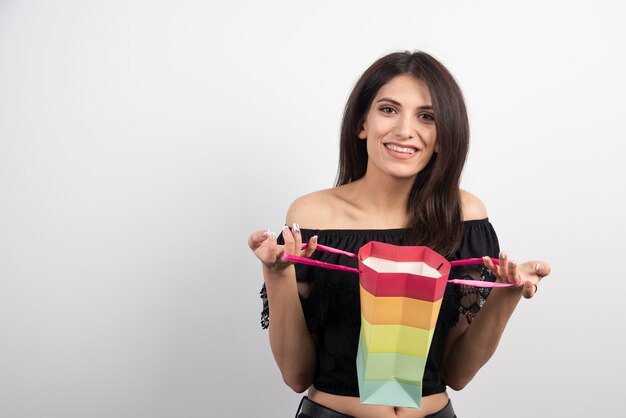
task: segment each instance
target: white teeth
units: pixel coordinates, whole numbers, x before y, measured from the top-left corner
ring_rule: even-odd
[[[407,148],[398,146],[394,144],[385,144],[385,147],[390,150],[397,152],[403,153],[412,154],[416,152],[416,149],[412,148]]]

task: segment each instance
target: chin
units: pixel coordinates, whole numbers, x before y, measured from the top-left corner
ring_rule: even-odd
[[[413,179],[425,168],[423,167],[419,168],[421,169],[403,170],[390,170],[389,173],[392,176],[399,179]]]
[[[398,180],[414,180],[419,172],[405,173],[399,173],[395,172],[397,173],[390,173],[390,175],[394,178]]]

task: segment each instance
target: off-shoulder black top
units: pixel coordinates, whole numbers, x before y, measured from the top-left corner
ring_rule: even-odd
[[[314,385],[318,390],[333,394],[347,396],[359,396],[356,367],[356,356],[359,338],[360,320],[359,277],[353,273],[297,264],[295,268],[297,281],[311,283],[311,291],[307,298],[301,297],[301,304],[308,327],[316,339],[317,363]],[[449,329],[457,323],[460,317],[465,317],[469,322],[479,310],[489,293],[488,289],[469,287],[448,283],[428,355],[423,383],[423,396],[444,392],[447,387],[440,374],[446,339]],[[407,229],[373,230],[324,230],[302,229],[303,242],[318,234],[318,243],[355,253],[370,240],[400,245]],[[499,252],[499,243],[495,232],[488,219],[464,221],[464,231],[459,248],[449,260],[454,260],[486,256],[497,257]],[[494,281],[493,276],[483,266],[453,267],[449,277]],[[346,256],[316,251],[312,258],[331,263],[357,267],[357,260]],[[269,308],[264,285],[260,293],[263,300],[262,325],[266,329],[269,324]]]

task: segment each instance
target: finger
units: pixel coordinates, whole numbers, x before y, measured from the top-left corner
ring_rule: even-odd
[[[292,226],[291,232],[294,237],[294,251],[296,251],[300,249],[302,245],[302,237],[299,225],[298,224],[294,222]],[[301,252],[296,252],[293,254],[301,254]]]
[[[489,269],[496,279],[497,281],[500,277],[500,269],[499,264],[495,264],[490,257],[486,256],[484,257],[483,258],[483,262],[485,266]]]
[[[532,298],[535,294],[537,290],[537,288],[535,284],[530,281],[526,281],[524,284],[522,294],[524,298],[528,299]]]
[[[253,250],[257,248],[261,243],[267,239],[271,231],[267,230],[262,230],[264,231],[257,231],[251,234],[248,239],[248,243],[249,247]]]
[[[508,273],[508,256],[505,252],[501,251],[499,255],[499,269],[498,267],[499,278],[504,281],[507,281]]]
[[[516,262],[512,260],[511,259],[508,263],[508,272],[507,281],[510,283],[517,284],[521,284],[521,279],[520,275],[518,271],[518,266]]]
[[[294,254],[299,254],[299,249],[298,247],[298,252],[296,253],[295,240],[294,236],[291,231],[287,225],[285,225],[284,227],[283,225],[282,233],[284,241],[284,251],[288,253],[293,255]]]
[[[309,239],[307,247],[303,250],[303,256],[307,257],[311,257],[317,246],[318,242],[318,236],[316,235]]]
[[[550,274],[551,272],[551,268],[549,264],[543,261],[538,261],[540,262],[536,262],[534,266],[535,272],[540,278],[540,279]]]
[[[551,268],[549,264],[544,261],[538,261],[530,261],[526,262],[520,267],[524,274],[536,275],[538,278],[540,280],[551,273]]]
[[[264,263],[271,264],[275,264],[278,260],[278,245],[275,232],[268,232],[267,243],[267,248],[264,256],[259,256]]]
[[[489,269],[492,273],[497,274],[497,267],[493,262],[490,257],[486,256],[484,257],[483,258],[483,263],[485,267]]]

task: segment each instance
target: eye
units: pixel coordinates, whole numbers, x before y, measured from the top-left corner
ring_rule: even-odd
[[[422,113],[418,115],[418,118],[429,122],[434,122],[435,120],[434,116],[430,113]]]
[[[379,108],[380,111],[384,113],[390,114],[392,113],[396,113],[396,111],[393,107],[389,106],[383,106]]]

